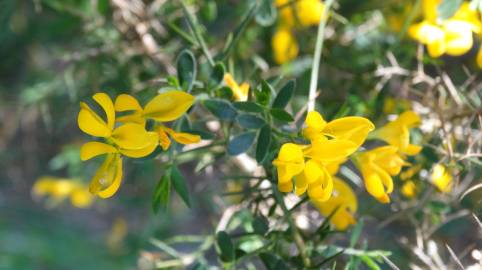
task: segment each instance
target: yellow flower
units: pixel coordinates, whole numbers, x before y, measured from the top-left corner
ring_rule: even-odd
[[[282,24],[291,27],[296,26],[297,22],[302,26],[309,26],[318,25],[322,17],[324,9],[324,4],[319,0],[299,0],[295,1],[285,0],[276,0],[276,6],[281,7],[279,11],[280,16]]]
[[[412,198],[415,196],[417,192],[417,188],[415,184],[412,180],[408,180],[403,184],[401,188],[401,192],[404,196],[408,198]]]
[[[302,172],[305,166],[303,153],[302,146],[291,143],[283,144],[281,148],[277,158],[272,163],[277,167],[278,177],[278,187],[281,192],[288,192],[292,191],[293,187],[292,178]]]
[[[452,17],[445,20],[441,20],[437,18],[437,8],[440,0],[428,0],[423,2],[424,20],[409,27],[409,35],[414,39],[427,46],[428,51],[430,56],[435,58],[445,54],[453,56],[459,56],[468,52],[473,46],[473,33],[480,34],[482,30],[482,23],[479,18],[477,11],[471,9],[468,2],[463,3],[457,11]]]
[[[403,181],[407,180],[411,178],[421,170],[421,166],[419,165],[415,165],[404,171],[400,173],[400,179]]]
[[[325,166],[319,162],[312,160],[307,161],[303,172],[295,177],[296,193],[299,197],[307,191],[309,196],[312,201],[321,202],[328,200],[331,196],[333,189],[333,182],[332,177],[327,170]]]
[[[172,90],[158,95],[146,104],[143,108],[135,98],[127,94],[122,94],[117,97],[115,103],[115,109],[119,112],[129,111],[133,113],[118,118],[117,122],[128,122],[141,124],[144,127],[147,119],[152,119],[158,122],[166,122],[173,121],[181,117],[192,105],[195,99],[194,96],[191,95],[182,91]],[[187,133],[179,133],[169,128],[162,125],[156,125],[155,130],[159,143],[163,150],[167,150],[172,142],[167,135],[169,134],[174,140],[182,144],[196,143],[200,141],[200,136]]]
[[[436,164],[433,169],[431,176],[431,180],[433,184],[437,187],[438,190],[444,193],[450,192],[452,188],[452,176],[448,170],[444,166],[440,164]]]
[[[347,117],[335,120],[327,123],[319,113],[315,112],[310,112],[305,121],[306,127],[303,131],[304,135],[311,140],[311,145],[298,145],[289,143],[283,145],[277,159],[272,163],[278,168],[278,185],[281,192],[290,192],[293,188],[292,178],[295,177],[295,184],[296,188],[295,193],[299,196],[307,192],[311,200],[319,202],[327,201],[331,196],[333,189],[333,183],[332,176],[337,172],[338,168],[364,141],[368,133],[374,128],[372,123],[367,119],[360,117]],[[288,168],[286,164],[291,165]]]
[[[315,111],[309,112],[305,121],[306,128],[303,129],[303,135],[312,141],[312,142],[321,140],[322,141],[326,138],[336,139],[336,141],[345,143],[352,143],[356,149],[363,144],[369,132],[370,132],[375,128],[372,122],[366,118],[353,116],[336,119],[327,123],[319,113]],[[332,157],[334,153],[326,153]]]
[[[52,177],[50,176],[46,176],[38,179],[35,183],[32,189],[32,193],[36,196],[41,196],[39,197],[47,196],[51,198],[51,202],[55,204],[59,203],[65,199],[69,198],[73,206],[80,208],[86,208],[90,206],[93,202],[93,197],[88,191],[87,187],[81,183],[73,179]]]
[[[107,118],[106,122],[85,103],[81,102],[81,109],[78,116],[78,124],[80,129],[86,133],[93,136],[104,138],[107,143],[94,141],[85,143],[81,148],[80,154],[81,160],[85,161],[100,155],[107,154],[105,161],[97,171],[91,181],[90,190],[93,194],[96,194],[103,198],[107,198],[113,195],[119,188],[122,176],[122,163],[121,154],[130,157],[136,158],[146,156],[155,150],[158,138],[157,133],[153,132],[147,132],[142,125],[131,123],[127,123],[116,128],[115,125],[115,111],[113,102],[107,94],[103,93],[96,93],[93,98],[103,110]]]
[[[272,38],[271,43],[273,51],[273,57],[276,63],[283,64],[290,61],[294,59],[298,56],[299,48],[296,40],[292,33],[289,29],[281,27],[275,33]]]
[[[402,158],[398,153],[397,147],[391,146],[383,146],[358,154],[356,157],[356,164],[360,170],[365,182],[365,186],[369,194],[378,200],[383,203],[389,203],[390,201],[389,195],[393,190],[393,181],[391,176],[394,176],[400,173],[402,166],[406,164]]]
[[[378,129],[371,134],[371,137],[382,140],[393,146],[397,147],[402,154],[411,155],[416,155],[422,150],[421,146],[410,144],[410,136],[409,129],[415,127],[419,125],[421,121],[419,116],[412,111],[406,111],[400,115],[397,119],[388,123],[384,126]]]
[[[323,215],[328,216],[334,212],[336,208],[336,211],[331,218],[330,221],[338,230],[344,230],[351,225],[356,224],[356,221],[354,217],[354,214],[357,210],[358,205],[356,196],[350,186],[340,179],[334,176],[333,181],[333,196],[328,200],[324,202],[313,201],[314,204],[319,210]]]
[[[231,89],[233,93],[233,97],[235,101],[246,101],[248,100],[249,88],[250,88],[249,84],[245,82],[240,85],[235,81],[233,77],[230,73],[226,73],[224,76],[224,80],[227,86]]]

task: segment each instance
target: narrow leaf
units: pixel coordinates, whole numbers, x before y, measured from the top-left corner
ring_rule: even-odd
[[[285,110],[277,108],[274,108],[270,110],[271,115],[278,120],[285,122],[290,122],[294,121],[293,117],[287,112]]]
[[[177,59],[177,66],[178,78],[181,86],[185,91],[190,92],[192,88],[196,75],[196,61],[191,51],[186,49],[181,52]]]
[[[184,177],[178,169],[177,167],[172,167],[171,172],[171,179],[174,189],[179,195],[187,206],[190,208],[191,206],[190,198],[188,189],[186,183],[186,181]]]
[[[217,100],[213,99],[214,100],[206,100],[203,102],[205,107],[212,113],[217,117],[222,120],[232,120],[236,117],[237,113],[236,109],[229,103],[225,101],[221,100]]]
[[[293,95],[295,91],[296,84],[295,80],[290,80],[284,85],[278,93],[272,105],[272,108],[279,108],[283,109],[289,102]]]
[[[258,137],[256,151],[256,159],[258,163],[263,163],[267,156],[269,148],[270,148],[271,140],[271,128],[269,125],[265,125],[260,131]]]

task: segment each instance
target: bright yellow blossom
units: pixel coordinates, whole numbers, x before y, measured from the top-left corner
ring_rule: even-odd
[[[417,188],[415,184],[412,180],[408,180],[403,184],[401,188],[401,192],[404,196],[408,198],[412,198],[415,196],[417,192]]]
[[[444,166],[440,164],[436,164],[433,169],[431,176],[431,182],[436,186],[438,190],[444,193],[450,192],[452,188],[452,176],[445,166]]]
[[[322,17],[323,13],[325,7],[323,2],[319,0],[299,0],[295,1],[287,0],[276,0],[276,6],[280,7],[279,12],[281,20],[281,24],[290,27],[295,27],[298,23],[302,26],[309,26],[318,25]]]
[[[350,186],[340,179],[334,176],[333,181],[333,196],[328,200],[324,202],[314,201],[314,205],[318,208],[323,215],[328,216],[334,211],[336,211],[331,218],[330,221],[338,230],[344,230],[351,225],[356,224],[356,221],[354,217],[354,214],[357,210],[358,205],[356,196]]]
[[[391,177],[400,173],[402,166],[406,164],[402,158],[398,153],[398,148],[393,146],[383,146],[358,154],[356,157],[356,164],[360,170],[365,182],[365,186],[369,194],[378,200],[383,203],[389,203],[390,201],[389,195],[393,190],[393,181]]]
[[[46,196],[50,197],[52,203],[56,204],[68,198],[69,198],[73,206],[80,208],[86,208],[90,206],[93,202],[94,198],[89,192],[87,186],[74,179],[52,177],[50,176],[45,176],[38,179],[35,183],[32,189],[33,196],[39,196],[41,197]]]
[[[410,144],[410,136],[409,129],[415,127],[419,125],[421,121],[419,116],[415,112],[411,111],[407,111],[399,115],[397,119],[388,123],[384,126],[374,131],[370,137],[382,140],[393,146],[397,147],[402,154],[411,155],[416,155],[421,151],[422,147],[417,145]]]
[[[277,158],[272,163],[277,167],[278,175],[278,187],[281,192],[288,192],[292,191],[293,187],[292,178],[302,172],[305,166],[303,153],[302,146],[291,143],[285,143],[281,148]]]
[[[298,56],[299,48],[296,40],[291,31],[287,28],[281,27],[275,33],[272,38],[273,57],[276,63],[283,64],[290,61],[294,59]]]
[[[306,192],[312,201],[319,202],[327,201],[331,196],[333,189],[333,184],[332,175],[336,173],[340,164],[346,160],[348,156],[355,152],[359,146],[363,143],[366,138],[369,131],[373,130],[374,126],[369,120],[359,117],[347,117],[335,120],[327,123],[319,113],[315,112],[309,112],[305,121],[306,128],[303,131],[304,136],[311,140],[311,145],[299,145],[288,143],[283,145],[277,159],[272,163],[278,168],[278,185],[281,192],[289,192],[293,190],[293,177],[295,178],[296,194],[300,196]]]
[[[248,99],[249,90],[250,86],[247,82],[245,82],[240,85],[235,81],[233,77],[230,73],[226,73],[224,76],[224,80],[227,86],[231,89],[233,93],[233,97],[235,101],[247,101]]]
[[[115,111],[113,102],[107,94],[103,93],[96,93],[93,98],[103,110],[107,118],[106,122],[85,103],[81,102],[81,109],[78,116],[78,124],[80,129],[86,133],[93,136],[104,138],[106,143],[94,141],[86,143],[81,147],[80,156],[83,161],[87,160],[100,155],[107,154],[105,161],[99,168],[91,181],[90,190],[93,194],[96,194],[103,198],[107,198],[112,196],[116,192],[120,185],[122,177],[122,161],[121,154],[126,156],[135,158],[145,156],[149,154],[155,149],[155,145],[158,139],[156,132],[147,132],[142,125],[131,123],[127,123],[116,128],[115,125]]]
[[[195,97],[183,91],[173,90],[158,95],[147,103],[143,108],[135,98],[127,94],[122,94],[117,97],[115,103],[115,111],[122,112],[128,111],[132,113],[118,118],[117,122],[125,122],[138,123],[145,127],[146,119],[152,119],[159,123],[173,121],[181,117],[192,105],[194,101]],[[179,132],[159,124],[154,129],[157,134],[159,140],[159,144],[165,151],[169,148],[171,141],[167,135],[169,134],[176,142],[183,144],[188,144],[200,142],[200,136],[187,133]]]
[[[479,18],[477,11],[471,9],[469,2],[464,2],[452,17],[444,20],[438,18],[437,10],[440,0],[427,0],[423,2],[424,21],[411,25],[409,29],[409,35],[414,39],[427,46],[427,49],[430,56],[435,58],[445,54],[453,56],[459,56],[465,54],[472,48],[474,43],[473,38],[473,33],[480,34],[482,30],[482,23]]]

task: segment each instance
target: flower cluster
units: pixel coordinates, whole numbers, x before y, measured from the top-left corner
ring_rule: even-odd
[[[139,103],[134,97],[123,93],[117,97],[114,103],[106,93],[97,93],[92,98],[99,104],[106,116],[106,121],[84,102],[80,103],[81,110],[78,115],[78,126],[84,132],[95,137],[101,137],[103,141],[93,141],[85,143],[81,148],[80,157],[84,161],[100,155],[106,155],[105,160],[96,172],[91,181],[89,189],[91,193],[95,194],[102,198],[112,197],[119,188],[122,180],[122,157],[139,158],[147,156],[153,152],[159,146],[164,150],[168,149],[171,143],[171,138],[177,142],[183,144],[195,143],[200,141],[200,137],[189,133],[177,132],[163,124],[180,118],[192,105],[195,97],[182,91],[174,90],[157,95],[143,107]],[[152,128],[146,129],[147,120],[152,120],[154,123]],[[116,118],[116,112],[126,112],[121,116]]]
[[[406,160],[408,156],[416,155],[421,151],[422,147],[410,143],[410,129],[421,123],[418,115],[411,111],[405,111],[395,120],[374,131],[374,126],[368,119],[361,117],[344,117],[327,123],[318,112],[309,112],[305,121],[303,136],[310,141],[310,144],[303,144],[287,143],[282,146],[278,155],[273,164],[277,167],[278,175],[278,189],[283,192],[291,192],[293,188],[298,197],[307,192],[310,199],[323,215],[328,215],[336,209],[331,221],[338,229],[344,229],[355,222],[354,213],[358,207],[356,197],[350,186],[335,176],[341,164],[351,157],[363,177],[368,193],[382,203],[390,202],[389,194],[393,191],[393,176],[400,174],[402,167],[410,165]],[[367,139],[382,140],[388,144],[355,153]]]
[[[445,54],[452,56],[460,56],[466,54],[474,45],[474,34],[479,37],[482,33],[482,23],[480,19],[480,15],[478,11],[472,8],[468,2],[463,2],[452,17],[445,19],[441,19],[438,13],[438,7],[442,0],[424,0],[422,8],[423,14],[423,20],[410,26],[409,31],[409,35],[414,39],[425,45],[430,56],[436,58]],[[476,57],[477,65],[482,69],[482,48],[480,48]]]
[[[49,197],[49,204],[55,205],[67,199],[70,199],[71,204],[76,207],[81,208],[86,208],[93,204],[94,198],[88,191],[88,187],[79,181],[75,179],[53,177],[49,176],[44,176],[37,180],[32,188],[32,192],[34,196],[39,197]]]
[[[315,25],[318,25],[323,15],[324,9],[324,4],[319,0],[301,0],[297,1],[283,0],[276,0],[276,6],[278,7],[280,20],[278,27],[272,38],[272,46],[274,55],[273,56],[276,63],[281,64],[285,63],[297,57],[299,50],[299,46],[293,33],[295,28],[307,27]]]
[[[310,199],[324,213],[334,209],[341,203],[340,210],[336,212],[335,220],[347,220],[343,216],[351,216],[352,211],[356,211],[356,199],[348,185],[340,184],[341,180],[334,181],[334,176],[337,172],[339,166],[363,144],[369,132],[373,130],[374,126],[368,119],[361,117],[346,117],[327,122],[323,118],[318,112],[313,111],[308,113],[303,131],[303,136],[309,140],[311,144],[301,144],[287,143],[282,146],[278,156],[273,162],[278,171],[278,189],[283,192],[289,192],[295,189],[295,193],[300,196],[307,192]],[[343,228],[349,225],[339,223],[338,227]],[[333,192],[338,195],[332,197]]]

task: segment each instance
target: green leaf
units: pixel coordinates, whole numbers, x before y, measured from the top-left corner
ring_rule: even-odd
[[[234,120],[237,115],[237,112],[235,108],[228,102],[221,100],[211,99],[213,100],[205,100],[203,103],[206,108],[214,115],[217,117],[222,120]]]
[[[229,155],[238,155],[242,153],[246,152],[253,143],[257,132],[251,131],[250,132],[246,132],[239,135],[230,140],[230,141],[227,147],[227,151]]]
[[[203,130],[193,129],[189,129],[191,130],[187,130],[183,131],[191,134],[198,135],[204,140],[211,140],[215,138],[215,136],[212,132],[208,132]]]
[[[260,87],[259,85],[254,91],[255,96],[258,103],[264,106],[266,106],[270,103],[271,97],[275,92],[273,87],[267,82],[263,80]]]
[[[371,258],[366,255],[362,255],[358,257],[365,263],[368,268],[372,270],[381,270],[381,269],[375,261]]]
[[[293,95],[295,91],[296,84],[295,80],[290,80],[284,85],[278,93],[272,105],[272,108],[284,108],[289,102]]]
[[[216,89],[215,93],[216,97],[218,97],[224,99],[231,100],[233,96],[233,94],[232,89],[226,86],[223,86],[223,87]]]
[[[274,108],[270,110],[271,115],[278,120],[285,122],[290,122],[294,121],[293,117],[287,112],[285,110],[277,108]]]
[[[237,120],[240,126],[241,126],[248,129],[258,129],[264,126],[266,123],[263,119],[258,117],[254,115],[248,114],[242,114],[237,117]]]
[[[221,260],[225,262],[230,262],[234,260],[235,258],[235,250],[234,245],[230,236],[224,231],[219,231],[216,236],[216,240],[217,246],[219,250]]]
[[[270,148],[271,140],[271,128],[269,125],[265,125],[260,131],[258,137],[256,151],[256,159],[258,163],[263,163],[267,156],[269,148]]]
[[[350,239],[350,246],[351,248],[355,247],[356,243],[357,243],[362,231],[363,226],[364,222],[363,219],[360,219],[357,223],[352,232]]]
[[[255,18],[256,22],[260,25],[265,27],[270,26],[276,21],[277,15],[277,10],[271,0],[262,0]]]
[[[271,253],[265,252],[259,254],[259,256],[261,260],[265,266],[267,270],[285,270],[290,269],[282,259],[276,255]]]
[[[190,208],[191,206],[190,198],[185,178],[184,177],[178,169],[178,168],[174,166],[171,170],[171,179],[174,189],[180,196],[186,205]]]
[[[460,7],[463,2],[463,0],[442,0],[442,2],[438,5],[437,10],[438,18],[444,20],[448,19],[453,16]]]
[[[152,206],[154,213],[158,212],[161,205],[164,209],[166,209],[169,201],[170,191],[170,180],[169,173],[165,173],[161,178],[156,186],[155,190],[154,190],[152,202]]]
[[[263,235],[269,230],[269,224],[267,219],[263,216],[258,216],[253,220],[252,225],[254,232],[258,234]]]
[[[207,84],[209,89],[211,89],[215,88],[221,84],[224,78],[225,68],[223,64],[221,63],[217,63],[213,68],[212,70]]]
[[[244,101],[246,102],[234,102],[233,105],[235,107],[239,110],[243,111],[248,112],[256,113],[263,112],[264,109],[261,106],[254,102],[248,101]]]
[[[177,59],[177,68],[178,78],[181,86],[185,91],[190,92],[192,88],[193,84],[195,80],[197,70],[196,69],[196,61],[193,54],[190,50],[184,49],[180,54]]]

